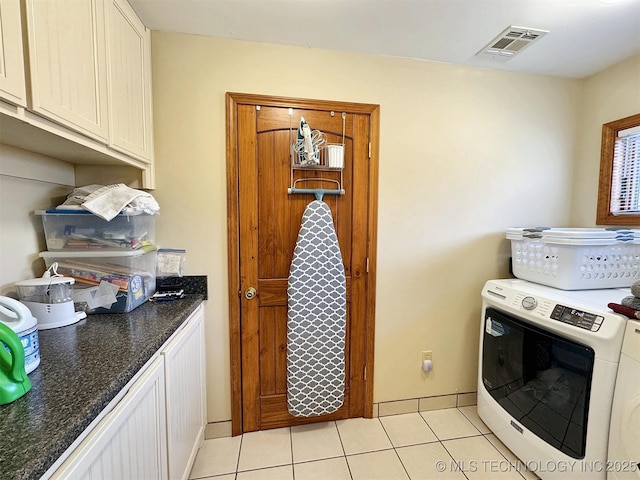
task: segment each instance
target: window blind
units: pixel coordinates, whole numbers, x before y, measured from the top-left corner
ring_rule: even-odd
[[[615,141],[612,176],[611,207],[611,213],[616,215],[631,214],[636,214],[640,213],[640,128],[635,127],[630,129],[620,131]]]

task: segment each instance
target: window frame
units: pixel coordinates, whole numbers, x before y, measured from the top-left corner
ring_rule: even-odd
[[[601,225],[624,226],[640,226],[640,213],[636,214],[615,215],[610,211],[614,152],[615,142],[619,131],[625,130],[629,128],[640,126],[640,114],[636,114],[621,119],[603,124],[602,129],[601,154],[598,193],[596,216],[596,224]]]

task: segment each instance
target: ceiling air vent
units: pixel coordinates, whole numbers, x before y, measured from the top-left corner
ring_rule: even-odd
[[[548,31],[524,27],[510,26],[490,42],[476,54],[477,57],[486,58],[490,58],[496,60],[506,61],[513,57],[519,53],[532,43],[538,40],[548,33]]]

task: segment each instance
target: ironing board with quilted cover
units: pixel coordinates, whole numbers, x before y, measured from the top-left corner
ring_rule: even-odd
[[[328,414],[337,411],[344,402],[345,368],[344,354],[346,323],[346,281],[344,267],[329,205],[320,200],[315,200],[306,207],[294,252],[288,280],[287,363],[287,407],[292,416],[307,417]]]

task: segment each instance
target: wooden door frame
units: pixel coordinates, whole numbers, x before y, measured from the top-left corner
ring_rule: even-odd
[[[364,400],[366,417],[371,418],[373,414],[373,380],[375,321],[377,247],[379,135],[380,105],[306,99],[226,92],[226,159],[227,181],[228,279],[231,396],[232,436],[241,434],[243,430],[242,372],[241,306],[240,298],[241,290],[240,266],[239,217],[238,205],[239,189],[238,149],[237,142],[237,105],[248,105],[317,110],[331,110],[356,114],[368,114],[370,119],[370,148],[368,214],[367,246],[368,258],[366,312],[365,363],[366,370]]]

